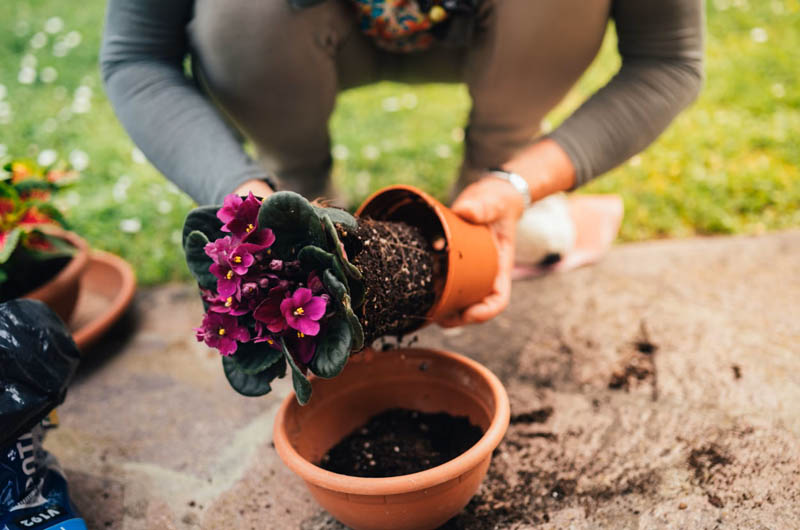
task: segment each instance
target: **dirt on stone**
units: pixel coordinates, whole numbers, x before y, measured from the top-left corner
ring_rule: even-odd
[[[466,416],[455,416],[445,413],[427,413],[400,408],[387,410],[373,417],[363,426],[355,430],[339,442],[324,455],[319,465],[332,472],[361,477],[389,477],[414,473],[440,465],[453,459],[472,447],[483,435],[482,429],[472,424]]]
[[[359,219],[357,231],[341,233],[345,248],[353,264],[362,271],[365,285],[365,303],[355,311],[364,329],[365,344],[369,345],[376,339],[385,335],[402,335],[420,326],[435,300],[434,272],[437,266],[438,253],[418,229],[404,223]]]

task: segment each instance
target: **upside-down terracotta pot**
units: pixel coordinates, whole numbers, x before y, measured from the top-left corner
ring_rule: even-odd
[[[458,354],[430,349],[399,349],[384,353],[367,350],[351,358],[342,374],[333,380],[312,378],[313,397],[307,405],[299,406],[293,393],[284,400],[275,420],[274,435],[275,448],[285,464],[302,478],[317,501],[338,520],[357,530],[416,530],[436,528],[461,511],[477,490],[488,469],[493,450],[498,446],[508,427],[510,412],[508,397],[499,379],[482,365]],[[455,416],[466,416],[485,431],[482,438],[468,450],[449,462],[417,473],[385,478],[362,478],[333,473],[315,465],[330,448],[373,416],[385,410],[398,407],[428,412],[446,412]]]
[[[412,186],[396,185],[381,189],[366,199],[355,215],[383,221],[400,221],[416,227],[432,242],[442,241],[447,257],[435,280],[437,299],[427,315],[434,322],[459,311],[479,301],[492,292],[498,266],[497,250],[491,233],[486,226],[473,224],[462,219],[430,195]]]
[[[89,262],[89,247],[86,241],[73,232],[58,230],[53,230],[54,234],[70,243],[76,250],[75,254],[65,267],[46,283],[22,296],[22,297],[41,301],[48,305],[65,323],[69,322],[75,307],[78,298],[81,277]]]

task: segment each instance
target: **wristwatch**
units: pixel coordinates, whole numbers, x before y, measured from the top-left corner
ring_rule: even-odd
[[[523,177],[516,173],[507,171],[499,168],[491,168],[489,171],[489,176],[507,181],[523,196],[525,208],[528,208],[532,203],[530,191],[530,188],[527,182]]]

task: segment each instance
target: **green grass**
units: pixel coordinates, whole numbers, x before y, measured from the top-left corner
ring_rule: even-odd
[[[724,233],[753,233],[800,226],[800,87],[796,78],[800,55],[800,0],[708,0],[707,81],[698,103],[679,117],[661,138],[643,153],[583,189],[587,192],[618,192],[624,196],[627,211],[620,239],[628,240]],[[59,198],[72,225],[96,247],[119,253],[134,264],[142,284],[188,278],[177,242],[182,219],[192,203],[138,156],[104,97],[96,64],[105,2],[89,0],[79,8],[54,0],[0,2],[0,16],[5,22],[0,38],[0,81],[6,93],[0,105],[0,154],[38,157],[43,150],[54,150],[65,159],[77,150],[88,154],[89,163],[79,184]],[[462,129],[470,103],[464,87],[439,85],[410,86],[384,83],[343,93],[332,121],[336,160],[333,179],[355,204],[378,187],[397,182],[414,183],[445,199],[460,162]],[[547,120],[555,126],[610,77],[619,66],[612,30],[597,60],[576,87]],[[38,73],[31,84],[20,83],[18,76],[24,63]],[[73,47],[59,45],[72,30],[80,32],[80,43]],[[47,67],[57,70],[57,79],[45,83]],[[63,29],[51,18],[60,17]],[[87,94],[91,108],[84,108]]]

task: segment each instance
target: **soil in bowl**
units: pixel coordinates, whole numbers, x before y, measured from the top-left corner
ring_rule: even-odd
[[[380,413],[369,419],[366,424],[354,430],[328,451],[322,458],[319,466],[329,471],[352,476],[375,478],[398,476],[419,472],[448,462],[463,453],[479,441],[483,434],[482,428],[471,424],[467,416],[453,416],[447,413],[426,413],[408,409],[394,408]]]

